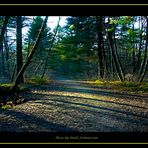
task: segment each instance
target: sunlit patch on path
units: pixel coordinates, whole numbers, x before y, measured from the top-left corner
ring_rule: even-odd
[[[147,108],[148,100],[146,97],[142,97],[135,95],[131,95],[113,92],[110,90],[106,90],[100,87],[93,87],[89,85],[85,85],[79,81],[69,80],[64,79],[60,80],[57,80],[54,84],[50,85],[44,85],[32,88],[32,92],[24,95],[29,101],[26,103],[16,106],[15,108],[3,111],[0,112],[0,121],[1,119],[0,127],[0,131],[26,131],[30,132],[34,131],[57,132],[69,132],[73,131],[86,132],[142,132],[148,132],[148,106]]]

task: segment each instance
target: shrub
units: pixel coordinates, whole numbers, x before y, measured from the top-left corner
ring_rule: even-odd
[[[115,90],[121,91],[134,92],[147,93],[148,91],[148,83],[146,82],[141,83],[128,81],[120,82],[122,81],[107,81],[95,80],[97,81],[92,81],[92,84],[94,84],[98,86],[102,86],[106,88],[109,88]]]
[[[131,82],[135,81],[134,75],[133,75],[129,73],[125,75],[125,80]]]
[[[133,82],[125,81],[121,83],[121,86],[128,87],[138,87],[139,85],[139,83],[137,82]]]
[[[36,84],[36,83],[39,84],[45,84],[50,81],[49,80],[47,77],[40,78],[42,77],[37,76],[36,77],[32,77],[29,81],[29,83]]]

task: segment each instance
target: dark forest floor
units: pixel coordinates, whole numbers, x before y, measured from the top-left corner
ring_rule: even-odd
[[[87,84],[83,81],[79,81],[63,79],[58,79],[51,84],[41,85],[35,85],[31,87],[31,92],[25,93],[23,95],[28,101],[25,103],[15,106],[10,109],[0,110],[0,132],[74,132],[72,131],[79,132],[148,132],[148,95],[130,94],[123,92],[117,92],[101,87]]]

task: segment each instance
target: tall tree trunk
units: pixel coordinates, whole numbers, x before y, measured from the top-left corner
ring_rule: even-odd
[[[3,43],[1,46],[1,51],[2,59],[1,57],[2,63],[2,74],[5,78],[6,75],[5,66],[5,61],[4,54]]]
[[[16,38],[17,40],[16,39],[17,49],[17,74],[18,74],[23,65],[22,49],[22,16],[17,16],[17,21],[16,19],[17,25],[17,31]],[[22,74],[19,79],[19,83],[23,83],[23,74]]]
[[[38,64],[34,71],[34,74],[36,77],[38,70],[43,63],[42,59]]]
[[[14,81],[15,76],[16,72],[16,62],[13,69],[11,80],[11,83],[15,82]]]
[[[109,31],[108,33],[108,37],[110,44],[112,55],[114,62],[117,72],[117,73],[119,77],[120,81],[124,81],[124,76],[123,71],[120,64],[117,54],[117,52],[116,52],[114,47],[114,43],[115,37],[113,41],[113,31]]]
[[[146,73],[147,69],[148,59],[148,54],[147,56],[148,52],[148,46],[147,48],[148,44],[148,18],[146,15],[146,20],[147,24],[146,29],[146,40],[145,47],[144,58],[140,68],[138,80],[140,82],[142,82]]]
[[[44,67],[42,76],[40,77],[43,78],[44,77],[47,67],[49,55],[50,55],[51,51],[52,48],[57,34],[59,26],[60,20],[61,19],[59,16],[59,18],[55,32],[50,45],[48,53],[46,58]]]
[[[135,51],[136,47],[134,43],[132,46],[133,50],[132,55],[132,73],[134,74],[136,68],[134,67],[136,66],[135,63],[136,62],[135,57]],[[135,40],[135,36],[133,36],[132,39],[133,43]],[[133,32],[135,28],[134,25],[134,23],[132,28]]]
[[[113,60],[112,51],[109,44],[109,40],[107,38],[107,44],[109,56],[109,66],[108,64],[109,70],[108,68],[109,74],[111,76],[107,76],[110,77],[110,80],[113,80],[114,70],[113,72],[113,68],[114,64],[113,66],[114,62],[113,64],[114,61]]]
[[[0,48],[2,56],[2,61],[3,71],[3,75],[5,75],[5,71],[4,58],[3,45],[4,36],[7,26],[10,16],[5,16],[5,17],[1,31],[0,36]]]
[[[120,81],[124,81],[124,75],[123,70],[121,66],[121,64],[119,60],[117,52],[117,48],[115,34],[115,29],[116,29],[114,24],[110,24],[110,19],[108,16],[108,25],[107,29],[109,29],[107,32],[107,37],[109,41],[110,49],[111,49],[112,59],[113,71],[115,71],[114,68],[115,67],[117,74],[120,80]]]
[[[143,73],[141,74],[140,83],[143,82],[144,78],[148,71],[148,59],[144,69]]]
[[[140,69],[141,57],[142,49],[141,51],[142,47],[142,33],[143,27],[142,18],[140,15],[139,22],[139,27],[140,29],[140,25],[141,23],[141,27],[140,32],[141,30],[140,35],[139,47],[138,52],[138,58],[137,63],[134,70],[133,71],[135,72],[132,72],[137,74],[138,70]]]
[[[115,36],[115,28],[113,32],[114,32],[113,35],[114,33],[113,37],[114,47],[116,47],[112,50],[114,50],[114,53],[113,53],[116,59],[115,61],[114,59],[114,63],[116,60],[116,64],[115,62],[117,68],[118,67],[119,67],[119,71],[123,80],[122,81],[124,80],[124,75],[122,65],[120,59],[119,61],[119,56],[118,51],[117,44]]]
[[[102,26],[103,20],[103,16],[96,16],[96,22],[97,28],[97,32],[98,42],[97,40],[98,44],[98,61],[99,65],[98,63],[98,69],[100,69],[99,76],[100,74],[101,79],[105,78],[104,77],[104,68],[105,70],[104,65],[104,57],[103,52],[104,48],[103,39],[103,32],[102,34],[103,30],[103,24]]]
[[[90,54],[90,48],[88,48],[86,52],[86,55],[88,58],[86,66],[86,69],[87,79],[91,78],[90,77],[90,59],[89,61]]]
[[[7,71],[6,69],[6,75],[10,78],[11,78],[10,73],[10,71],[9,66],[10,68],[9,63],[9,51],[8,42],[7,37],[8,39],[7,33],[7,29],[4,37],[4,40],[5,52],[6,58],[5,56],[6,62],[6,67]]]
[[[11,16],[5,16],[5,18],[2,29],[1,28],[0,41],[0,48],[2,46],[5,32],[7,27],[8,21],[10,17]]]
[[[36,51],[40,41],[42,35],[42,31],[43,32],[45,27],[48,20],[48,16],[46,16],[44,21],[42,25],[36,40],[34,45],[29,55],[28,56],[28,57],[25,63],[22,67],[17,75],[15,82],[15,83],[12,88],[11,91],[14,92],[16,91],[17,87],[20,83],[20,81],[19,81],[21,76],[23,75],[26,69],[30,63]]]
[[[135,66],[136,61],[135,56],[135,51],[133,51],[132,56],[132,63],[133,71],[133,75],[135,73],[136,65]]]

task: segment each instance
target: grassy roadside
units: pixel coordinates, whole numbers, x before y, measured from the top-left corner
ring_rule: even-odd
[[[25,97],[24,99],[22,93],[30,91],[30,89],[32,86],[36,86],[49,84],[53,83],[53,80],[46,77],[42,78],[38,77],[33,77],[27,81],[23,84],[20,84],[18,87],[16,91],[17,92],[13,94],[11,93],[11,89],[14,84],[10,83],[2,84],[0,84],[0,108],[3,109],[8,109],[13,107],[18,104],[25,102],[26,102]],[[14,99],[16,100],[14,103]]]
[[[107,88],[113,90],[126,92],[131,93],[135,93],[148,94],[148,82],[139,83],[137,82],[130,82],[126,81],[122,82],[118,81],[105,81],[98,80],[94,81],[87,81],[87,83],[92,85],[101,86],[105,88]]]

